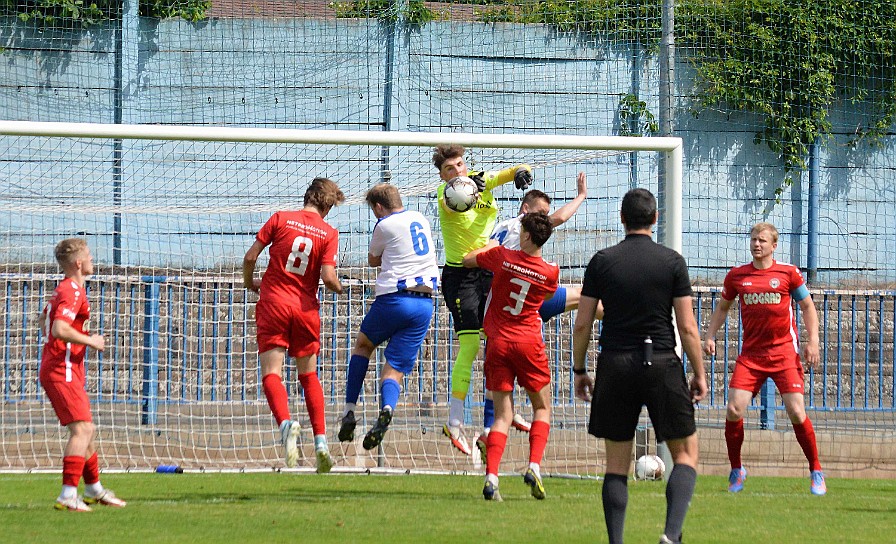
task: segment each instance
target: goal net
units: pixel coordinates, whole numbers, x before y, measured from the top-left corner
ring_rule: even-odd
[[[323,175],[336,181],[348,197],[346,203],[332,210],[326,220],[340,231],[339,271],[347,290],[339,296],[321,291],[322,339],[318,370],[325,393],[328,435],[337,470],[378,470],[472,472],[481,470],[479,455],[461,456],[441,433],[450,394],[450,370],[457,347],[448,313],[440,297],[416,370],[407,376],[396,415],[380,449],[367,452],[359,440],[376,419],[381,349],[374,355],[360,402],[355,443],[340,443],[335,435],[342,412],[347,364],[360,322],[372,301],[377,270],[366,266],[368,243],[375,219],[363,202],[366,189],[386,180],[398,186],[407,208],[421,211],[432,221],[440,263],[444,262],[435,196],[439,177],[431,163],[432,147],[440,142],[465,144],[470,168],[494,170],[524,162],[534,166],[535,187],[552,196],[554,209],[576,197],[576,172],[588,174],[588,199],[545,245],[545,257],[561,265],[561,284],[580,284],[585,265],[596,250],[617,242],[623,234],[619,221],[620,198],[633,186],[646,187],[660,196],[662,233],[667,244],[680,250],[681,146],[679,139],[491,134],[319,131],[17,122],[0,122],[0,176],[8,188],[0,198],[0,258],[4,288],[0,423],[0,470],[57,469],[68,431],[61,428],[37,379],[42,340],[36,318],[61,276],[53,259],[53,246],[64,237],[86,237],[94,255],[97,270],[88,282],[92,329],[107,338],[105,352],[87,352],[87,382],[104,468],[148,471],[161,464],[178,464],[186,469],[251,470],[284,468],[278,433],[262,392],[254,323],[255,295],[243,289],[240,266],[256,232],[276,210],[299,208],[310,179]],[[586,432],[588,406],[573,396],[571,366],[573,313],[546,322],[544,330],[553,379],[553,422],[543,469],[548,475],[596,475],[602,446]],[[302,425],[300,471],[314,468],[313,440],[294,366],[286,364],[285,376],[292,412]],[[483,396],[482,353],[474,365],[473,388],[467,400],[466,431],[471,444],[481,430]],[[525,467],[528,437],[512,430],[503,467],[507,472]],[[504,218],[516,215],[523,194],[508,183],[494,191]],[[516,410],[529,420],[532,412],[522,391],[516,391]]]

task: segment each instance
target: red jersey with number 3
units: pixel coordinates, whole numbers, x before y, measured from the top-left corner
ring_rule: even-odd
[[[483,328],[488,338],[501,338],[525,342],[542,341],[542,322],[538,311],[546,296],[557,291],[559,276],[559,268],[556,264],[547,262],[540,257],[536,257],[519,250],[510,250],[499,245],[476,256],[479,267],[491,271],[494,275],[486,304]]]
[[[722,293],[722,297],[729,301],[739,297],[743,333],[742,355],[759,356],[793,355],[799,351],[798,336],[792,304],[791,293],[805,283],[798,268],[789,264],[774,262],[770,268],[759,270],[751,263],[732,268],[726,276]]]
[[[39,374],[40,381],[58,381],[84,383],[84,359],[86,346],[82,344],[70,343],[53,337],[52,332],[53,323],[60,320],[70,324],[78,332],[87,334],[87,324],[90,314],[89,305],[84,288],[72,279],[67,278],[58,284],[44,310],[46,317],[44,334],[45,342],[43,349]]]
[[[336,257],[338,249],[338,232],[317,213],[301,211],[281,211],[276,213],[269,219],[256,236],[258,241],[266,246],[270,245],[269,253],[270,257],[268,266],[263,276],[260,291],[260,299],[284,304],[301,305],[304,309],[315,308],[319,306],[317,298],[321,265],[336,265]]]

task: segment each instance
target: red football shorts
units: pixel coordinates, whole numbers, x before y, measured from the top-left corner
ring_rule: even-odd
[[[752,392],[754,396],[759,393],[767,378],[772,378],[780,394],[791,393],[804,393],[804,373],[799,356],[795,353],[781,356],[759,357],[740,355],[737,361],[728,387]]]
[[[274,348],[286,348],[290,357],[303,357],[318,353],[320,346],[320,317],[318,308],[303,310],[300,306],[282,304],[261,300],[256,304],[257,341],[259,353],[263,353]]]
[[[66,426],[74,422],[83,421],[92,422],[89,400],[83,383],[78,382],[50,381],[40,381],[62,426]]]
[[[523,343],[490,338],[486,342],[486,351],[484,369],[486,380],[486,389],[492,391],[513,391],[515,378],[521,387],[531,392],[538,392],[551,382],[550,370],[544,344],[540,343]]]

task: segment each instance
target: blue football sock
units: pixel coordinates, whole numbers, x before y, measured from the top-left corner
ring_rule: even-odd
[[[381,408],[385,408],[387,407],[394,411],[394,409],[397,404],[400,392],[400,385],[395,379],[385,379],[381,385]]]
[[[492,427],[494,423],[495,417],[494,400],[486,398],[484,404],[483,422],[483,426],[487,429]]]
[[[349,362],[349,366],[347,374],[345,401],[347,403],[356,404],[360,395],[369,365],[369,359],[359,355],[352,355]]]

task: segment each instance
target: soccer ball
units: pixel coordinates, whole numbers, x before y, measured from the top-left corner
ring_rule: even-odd
[[[640,480],[658,480],[662,479],[665,469],[665,465],[662,459],[656,455],[649,454],[638,458],[635,465],[635,479]]]
[[[479,197],[478,189],[476,184],[473,180],[466,176],[459,176],[448,181],[443,193],[445,203],[447,207],[456,212],[465,212],[474,206]]]

